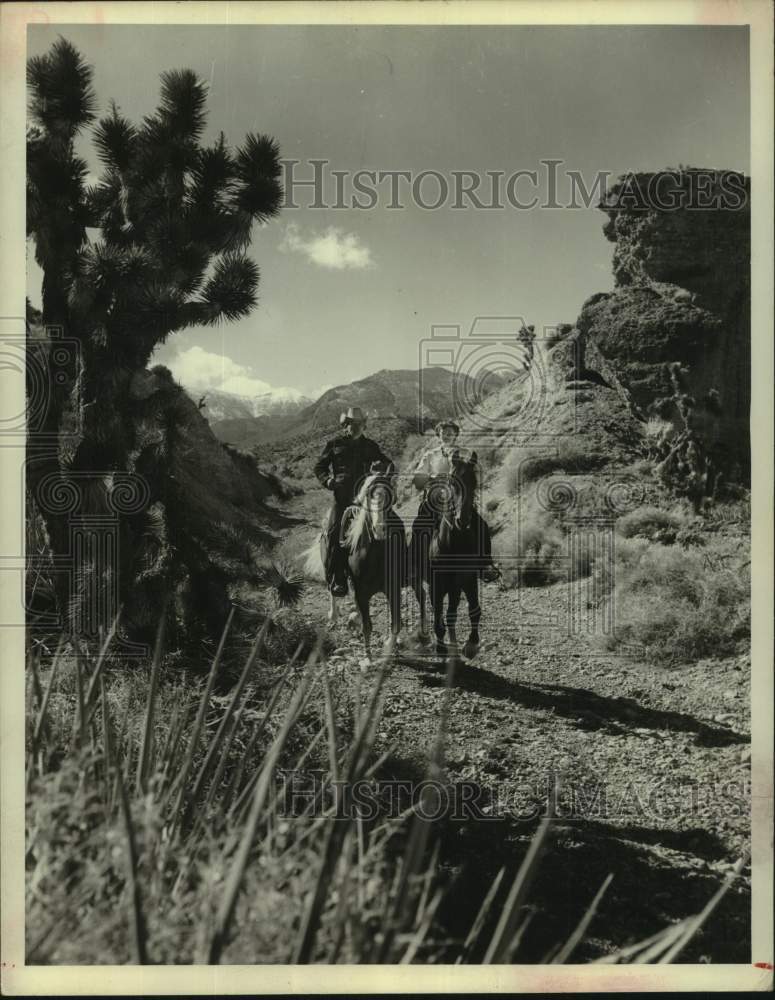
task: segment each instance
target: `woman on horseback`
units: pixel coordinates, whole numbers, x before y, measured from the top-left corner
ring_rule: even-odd
[[[439,443],[424,450],[415,469],[413,481],[415,488],[422,491],[422,498],[412,528],[413,547],[416,559],[425,562],[434,520],[433,490],[436,483],[442,482],[453,473],[453,459],[470,459],[471,454],[459,448],[457,444],[460,428],[454,421],[447,419],[438,423],[435,430]],[[499,573],[492,561],[492,545],[489,527],[476,508],[477,496],[473,496],[474,505],[471,517],[471,532],[480,542],[476,558],[476,568],[480,570],[481,577],[486,583],[498,579]],[[424,565],[412,566],[412,573],[423,573]],[[476,490],[477,494],[479,485],[477,477]]]

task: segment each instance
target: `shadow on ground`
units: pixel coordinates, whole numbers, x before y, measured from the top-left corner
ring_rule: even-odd
[[[459,688],[495,698],[507,700],[530,709],[543,709],[564,717],[573,724],[584,729],[604,729],[622,735],[633,735],[633,729],[644,728],[656,730],[681,731],[695,734],[697,743],[713,747],[750,743],[750,736],[721,726],[715,726],[691,715],[642,706],[635,699],[619,697],[607,697],[586,689],[554,684],[519,683],[481,667],[466,665],[457,671],[456,684]],[[403,657],[401,662],[421,672],[420,683],[430,687],[444,685],[443,669],[437,659],[414,657]]]

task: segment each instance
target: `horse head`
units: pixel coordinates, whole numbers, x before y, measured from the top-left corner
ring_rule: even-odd
[[[452,478],[455,485],[455,502],[453,514],[453,524],[456,529],[464,531],[470,527],[474,506],[477,481],[476,469],[477,465],[477,457],[476,452],[472,452],[469,456],[464,458],[459,455],[453,455],[452,460],[453,471]]]
[[[476,467],[477,457],[475,451],[468,458],[457,454],[452,457],[452,472],[446,476],[439,477],[428,487],[428,502],[435,515],[439,525],[464,531],[470,526],[474,504],[476,485]]]

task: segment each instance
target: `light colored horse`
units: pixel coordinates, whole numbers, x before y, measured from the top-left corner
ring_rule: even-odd
[[[395,652],[401,627],[401,590],[406,581],[406,544],[403,522],[391,509],[393,497],[389,478],[381,474],[372,474],[366,478],[353,503],[347,510],[342,520],[341,541],[346,551],[346,567],[362,626],[366,665],[371,662],[372,623],[369,610],[371,598],[378,593],[385,594],[390,610],[391,632],[382,650],[387,656]],[[309,575],[319,577],[326,560],[327,535],[324,529],[319,539],[306,553],[306,570]],[[334,626],[339,616],[339,598],[330,594],[329,623]],[[354,612],[350,617],[351,622],[357,617]]]

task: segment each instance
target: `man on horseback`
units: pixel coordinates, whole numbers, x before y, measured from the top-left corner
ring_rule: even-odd
[[[365,479],[370,473],[377,472],[389,477],[395,473],[394,464],[382,451],[379,445],[363,433],[367,418],[360,407],[355,406],[342,413],[339,420],[344,432],[328,442],[314,467],[314,473],[323,487],[333,492],[333,501],[325,528],[327,536],[325,573],[330,592],[335,597],[347,595],[346,554],[339,543],[342,520],[345,510],[352,504]]]
[[[418,558],[424,559],[428,546],[433,527],[434,512],[431,496],[434,483],[446,480],[453,472],[453,459],[466,458],[466,453],[456,446],[460,428],[454,421],[447,419],[438,423],[435,430],[440,443],[426,449],[421,456],[415,470],[413,482],[416,488],[422,491],[422,499],[412,527],[412,536],[416,543],[415,550]],[[480,542],[481,572],[483,581],[492,582],[500,575],[492,560],[492,547],[489,527],[474,506],[471,518],[471,532]],[[424,568],[417,566],[414,572],[420,572]],[[427,544],[421,544],[424,537]]]

